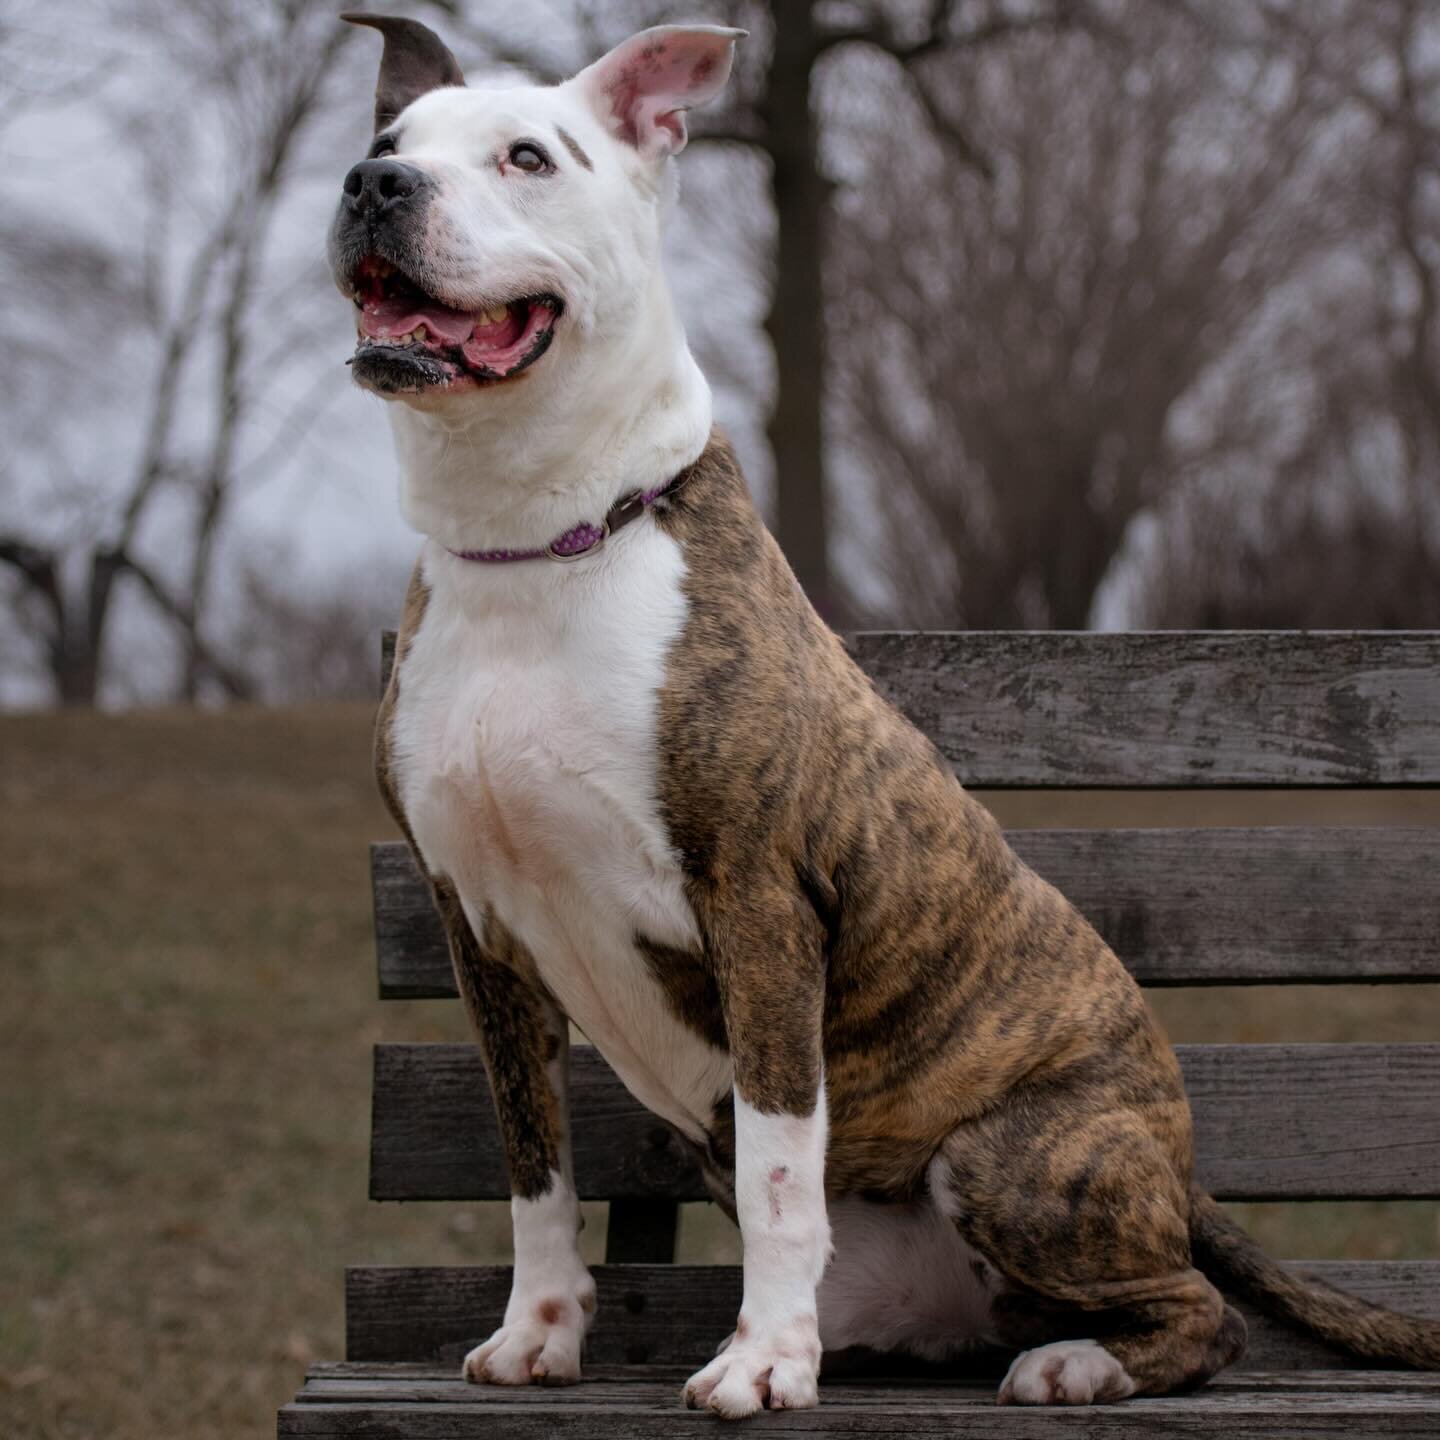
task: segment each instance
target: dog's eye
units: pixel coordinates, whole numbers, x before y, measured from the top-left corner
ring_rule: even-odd
[[[393,154],[396,148],[395,136],[388,134],[381,134],[374,139],[369,151],[368,158],[374,159]]]
[[[549,155],[537,142],[525,140],[514,143],[509,152],[509,162],[516,168],[526,173],[534,174],[543,172],[551,168],[551,161]]]

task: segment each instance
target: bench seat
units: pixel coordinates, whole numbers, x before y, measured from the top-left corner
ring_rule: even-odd
[[[733,1433],[791,1433],[817,1437],[934,1435],[1039,1440],[1054,1436],[1217,1436],[1227,1440],[1334,1435],[1359,1440],[1382,1434],[1440,1438],[1440,1375],[1382,1371],[1230,1371],[1194,1395],[1132,1400],[1117,1406],[1041,1410],[996,1406],[994,1382],[970,1383],[921,1378],[824,1380],[818,1410],[762,1413]],[[417,1440],[546,1440],[550,1437],[655,1437],[661,1440],[732,1433],[713,1416],[684,1410],[677,1399],[689,1370],[675,1367],[617,1367],[598,1371],[577,1387],[508,1389],[467,1385],[451,1369],[420,1365],[346,1363],[315,1366],[294,1402],[280,1413],[280,1437],[413,1437]]]

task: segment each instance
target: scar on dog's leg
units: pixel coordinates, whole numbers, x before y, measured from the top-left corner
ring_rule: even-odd
[[[1188,1122],[1181,1111],[1157,1122],[1154,1113],[1102,1108],[1097,1116],[1065,1092],[1039,1088],[980,1121],[960,1127],[947,1138],[929,1169],[934,1200],[1008,1282],[992,1305],[991,1324],[1002,1342],[1022,1349],[998,1391],[998,1403],[1074,1405],[1113,1402],[1137,1394],[1160,1394],[1197,1386],[1235,1359],[1245,1346],[1245,1322],[1191,1263],[1187,1192],[1173,1142],[1181,1133],[1188,1147]]]

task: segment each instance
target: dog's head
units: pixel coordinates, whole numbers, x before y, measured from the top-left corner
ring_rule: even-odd
[[[686,141],[685,111],[716,96],[728,77],[738,30],[700,26],[663,26],[636,35],[562,85],[468,88],[456,59],[432,31],[412,20],[352,13],[342,18],[379,29],[384,37],[371,154],[348,172],[330,237],[329,256],[336,284],[356,305],[359,342],[351,365],[361,386],[427,408],[486,404],[513,384],[581,384],[585,366],[606,362],[602,350],[638,321],[659,261],[659,238],[670,160]]]

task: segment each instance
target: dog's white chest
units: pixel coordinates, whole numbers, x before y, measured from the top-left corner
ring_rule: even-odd
[[[429,870],[452,880],[483,945],[487,909],[531,951],[546,987],[642,1102],[698,1139],[730,1080],[729,1060],[677,1020],[635,937],[681,949],[698,945],[698,930],[659,810],[657,713],[667,651],[685,622],[680,549],[652,524],[640,524],[575,570],[546,562],[485,566],[426,553],[430,600],[403,662],[393,729],[393,764],[403,807]]]

